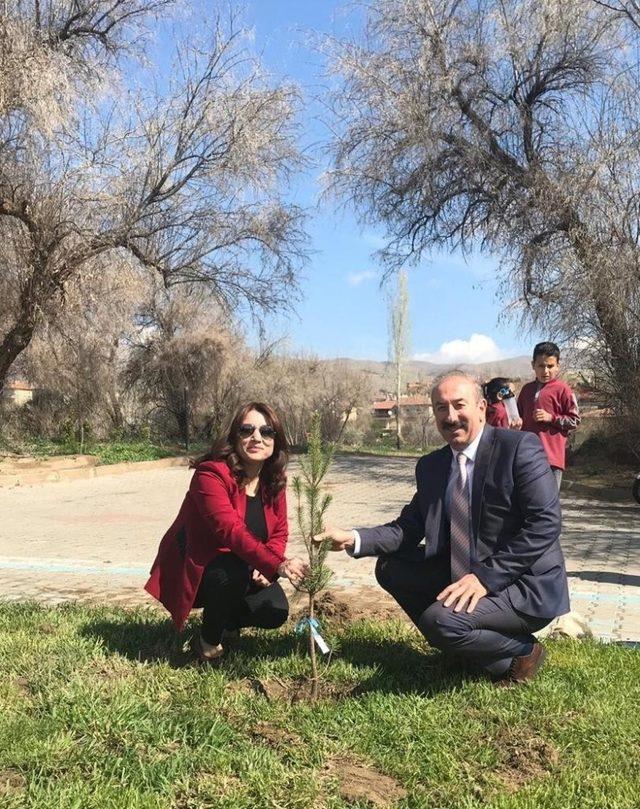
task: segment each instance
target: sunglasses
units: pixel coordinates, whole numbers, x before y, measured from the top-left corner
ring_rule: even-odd
[[[273,426],[267,425],[262,425],[257,427],[249,423],[244,423],[239,426],[238,431],[239,435],[246,438],[252,436],[257,428],[261,436],[263,439],[274,440],[276,432]]]

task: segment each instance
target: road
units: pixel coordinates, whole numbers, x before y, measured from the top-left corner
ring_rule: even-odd
[[[184,468],[146,470],[129,474],[0,489],[0,598],[12,600],[31,598],[51,604],[77,598],[126,604],[150,603],[142,588],[159,539],[178,511],[191,473]],[[630,503],[613,503],[564,494],[562,498],[564,518],[562,544],[566,555],[573,609],[584,615],[596,637],[615,641],[640,641],[640,507]],[[414,460],[401,458],[337,457],[326,482],[333,497],[328,522],[345,526],[377,524],[393,517],[412,494]],[[333,583],[338,592],[368,593],[372,602],[382,599],[373,578],[373,560],[353,560],[340,553],[329,557],[335,572]]]

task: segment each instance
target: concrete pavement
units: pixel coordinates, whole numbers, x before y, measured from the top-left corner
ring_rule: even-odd
[[[31,598],[52,604],[76,598],[132,604],[151,602],[141,589],[160,537],[179,509],[191,473],[185,468],[145,469],[127,474],[0,489],[0,598],[11,600]],[[630,502],[614,503],[563,493],[564,524],[562,542],[567,560],[573,609],[583,614],[597,638],[621,642],[640,642],[640,507]],[[345,526],[378,524],[394,517],[413,493],[415,459],[342,456],[335,459],[326,484],[333,497],[328,522]],[[373,560],[353,560],[342,554],[331,554],[330,562],[335,572],[332,586],[343,596],[359,603],[388,603],[373,579]],[[297,472],[295,460],[290,473]]]

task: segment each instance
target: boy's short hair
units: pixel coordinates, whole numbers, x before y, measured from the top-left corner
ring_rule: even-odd
[[[555,357],[560,362],[560,350],[557,344],[549,341],[541,342],[535,345],[533,351],[533,361],[535,361],[537,357],[544,356]]]

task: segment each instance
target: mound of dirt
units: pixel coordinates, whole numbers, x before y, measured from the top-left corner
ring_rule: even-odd
[[[338,623],[348,623],[354,619],[354,609],[345,599],[341,598],[331,591],[326,591],[319,596],[316,603],[316,612],[319,618]]]
[[[500,739],[500,747],[504,754],[503,760],[496,773],[510,791],[516,791],[525,784],[544,775],[549,772],[558,764],[559,758],[558,750],[549,742],[538,736],[506,730]]]
[[[278,678],[258,679],[253,681],[254,690],[265,697],[270,701],[281,701],[290,704],[311,700],[311,682],[303,677],[282,679]],[[333,682],[320,678],[318,685],[318,699],[336,700],[357,693],[358,685],[350,682]]]
[[[348,803],[365,802],[378,807],[388,807],[408,794],[406,790],[394,779],[368,766],[353,761],[332,759],[327,766],[328,774],[338,780],[340,796]]]
[[[319,595],[316,601],[316,614],[321,623],[325,622],[338,626],[344,626],[358,619],[387,620],[397,619],[409,621],[408,617],[398,606],[392,598],[378,587],[355,587],[350,589],[336,588],[325,592]],[[292,610],[291,621],[295,623],[307,615],[306,605],[299,603],[296,609]]]
[[[27,786],[27,781],[24,775],[18,771],[12,768],[0,770],[0,797],[10,797],[23,790]]]

